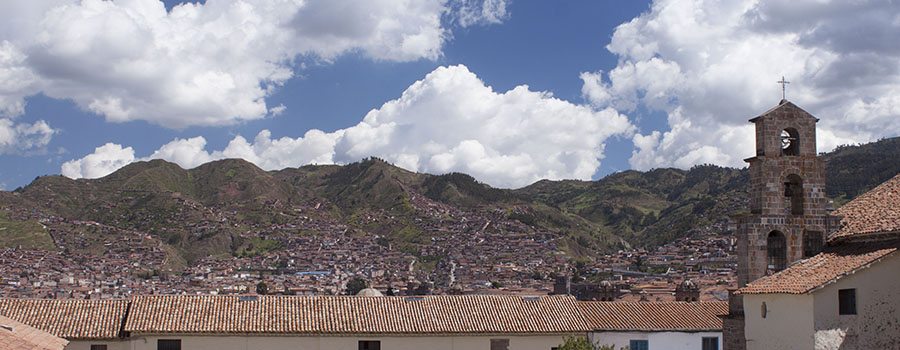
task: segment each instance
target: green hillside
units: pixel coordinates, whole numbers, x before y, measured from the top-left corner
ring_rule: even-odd
[[[574,257],[630,247],[651,247],[694,234],[727,234],[728,218],[747,208],[748,171],[711,165],[696,166],[688,170],[656,169],[647,172],[623,171],[596,181],[544,180],[516,190],[495,189],[465,174],[428,175],[407,171],[376,158],[345,165],[312,165],[267,172],[244,160],[230,159],[212,162],[187,170],[163,160],[133,163],[103,178],[74,180],[57,175],[40,177],[17,192],[0,192],[0,246],[39,249],[56,249],[52,234],[53,230],[89,235],[94,231],[73,228],[73,219],[99,223],[107,235],[117,232],[141,232],[160,239],[166,250],[178,253],[172,264],[188,264],[207,256],[241,256],[259,254],[283,248],[264,236],[304,220],[325,223],[330,227],[347,227],[338,234],[374,233],[386,244],[397,244],[413,252],[432,243],[431,238],[442,225],[463,224],[446,213],[459,212],[461,216],[518,221],[530,230],[550,233],[559,239],[554,244]],[[900,172],[900,137],[864,145],[845,146],[825,155],[829,196],[841,204]],[[86,246],[69,248],[92,253],[97,247]],[[291,234],[324,234],[297,228]]]

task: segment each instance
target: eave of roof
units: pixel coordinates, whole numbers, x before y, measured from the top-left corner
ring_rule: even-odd
[[[900,173],[867,192],[847,203],[835,211],[834,215],[842,216],[841,228],[829,237],[829,243],[837,244],[853,236],[874,235],[881,233],[889,233],[900,232]]]
[[[106,340],[117,339],[121,337],[121,326],[128,308],[128,301],[123,299],[89,300],[81,300],[69,299],[65,300],[49,299],[0,299],[0,313],[10,318],[59,337],[71,340]]]
[[[720,316],[728,313],[728,302],[591,302],[579,302],[579,307],[590,325],[594,331],[617,332],[637,331],[644,332],[691,332],[722,331],[722,320]]]
[[[900,247],[900,239],[878,242],[866,242],[846,243],[837,247],[833,247],[813,257],[800,261],[786,269],[772,275],[763,277],[737,290],[733,294],[810,294],[833,283],[847,276],[852,275],[896,254]]]
[[[185,295],[181,296],[139,296],[134,298],[124,330],[136,334],[262,334],[321,335],[376,334],[386,335],[403,334],[417,335],[460,334],[569,334],[588,330],[587,322],[578,313],[572,296],[548,296],[531,299],[514,296],[493,296],[481,295],[459,296],[426,296],[412,300],[402,297],[281,296],[261,296],[252,301],[241,301],[238,297]]]

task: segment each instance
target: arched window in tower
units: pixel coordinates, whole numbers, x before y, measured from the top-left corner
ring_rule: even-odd
[[[824,242],[824,237],[823,232],[819,231],[804,231],[803,235],[803,245],[804,257],[811,257],[819,253],[823,250]]]
[[[776,272],[782,270],[786,267],[787,254],[786,247],[786,240],[784,235],[778,231],[773,231],[768,234],[767,241],[767,259],[768,269]]]
[[[799,134],[796,129],[792,128],[785,128],[781,133],[780,138],[781,136],[782,155],[787,156],[795,156],[799,154]]]
[[[802,179],[798,174],[791,174],[785,178],[784,187],[784,200],[785,214],[796,215],[804,215],[804,193]]]

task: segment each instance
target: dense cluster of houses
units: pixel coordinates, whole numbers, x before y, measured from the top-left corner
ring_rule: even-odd
[[[230,257],[213,256],[202,258],[181,271],[168,269],[171,251],[164,247],[163,240],[154,233],[123,229],[113,225],[43,216],[38,211],[16,212],[7,215],[37,220],[45,225],[58,251],[0,248],[0,296],[36,298],[123,298],[134,295],[155,294],[227,294],[255,292],[258,283],[265,282],[269,293],[296,295],[334,295],[344,293],[346,282],[358,276],[384,292],[391,290],[396,294],[414,294],[410,287],[427,285],[429,293],[439,294],[508,293],[539,295],[552,292],[553,277],[572,273],[576,269],[569,257],[558,249],[557,235],[537,230],[511,218],[505,210],[486,208],[464,211],[414,194],[409,202],[417,213],[412,221],[426,239],[426,243],[399,247],[377,234],[361,233],[318,212],[329,205],[317,202],[290,208],[273,202],[271,210],[285,210],[286,222],[273,224],[244,223],[249,229],[241,234],[246,240],[278,248]],[[734,283],[734,239],[727,235],[727,223],[718,222],[688,238],[681,239],[654,250],[625,250],[601,256],[580,269],[595,282],[609,278],[623,287],[622,299],[672,300],[673,289],[684,279],[694,280],[711,292],[703,294],[710,300],[724,300],[724,288]],[[175,213],[201,211],[209,216],[190,224],[188,229],[199,235],[218,230],[237,220],[235,213],[223,214],[175,196],[187,209]],[[397,219],[380,210],[357,216],[359,220],[375,222]]]

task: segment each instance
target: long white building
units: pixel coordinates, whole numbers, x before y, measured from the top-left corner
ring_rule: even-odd
[[[129,300],[74,300],[8,299],[0,300],[0,313],[14,319],[68,340],[67,350],[177,350],[185,349],[240,350],[282,349],[303,350],[345,349],[375,350],[404,349],[454,350],[459,349],[510,350],[551,350],[563,343],[566,336],[588,337],[599,344],[609,344],[612,339],[651,340],[649,349],[720,349],[700,347],[704,338],[721,338],[721,323],[716,316],[728,312],[724,303],[642,303],[580,302],[569,296],[530,297],[481,295],[396,297],[309,296],[273,296],[155,295],[135,297]],[[626,313],[611,319],[618,322],[628,318],[627,308],[644,306],[652,311],[630,320],[627,333],[590,313],[612,307]]]

